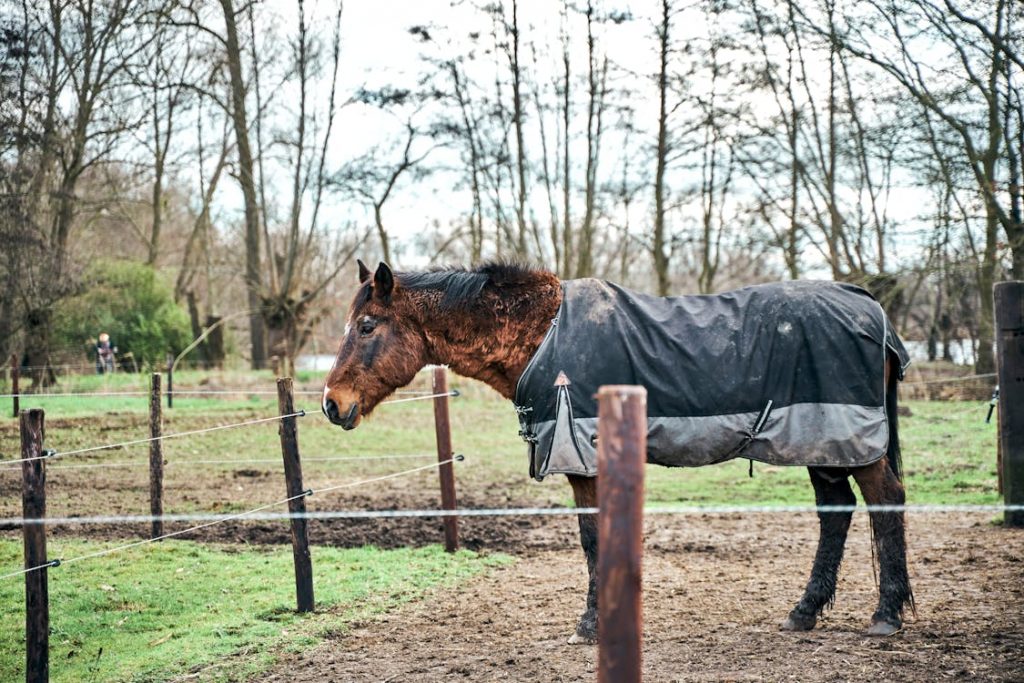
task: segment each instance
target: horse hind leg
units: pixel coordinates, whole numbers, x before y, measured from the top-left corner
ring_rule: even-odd
[[[818,617],[825,609],[833,604],[838,572],[842,559],[846,540],[853,512],[818,512],[820,531],[818,547],[810,577],[802,597],[781,626],[782,631],[807,631],[814,627]],[[810,477],[814,488],[817,505],[853,505],[856,501],[845,471],[813,468],[809,468]]]
[[[598,540],[597,516],[593,514],[580,514],[578,517],[581,545],[586,558],[589,577],[586,608],[579,620],[575,632],[569,639],[569,644],[592,644],[597,642],[598,634],[597,575]],[[597,506],[597,478],[568,475],[568,478],[573,490],[576,508],[591,508]]]
[[[878,636],[889,635],[901,629],[904,606],[908,606],[914,611],[914,602],[907,569],[904,513],[900,511],[871,511],[870,516],[873,540],[879,563],[879,601],[867,634]],[[865,501],[869,505],[903,505],[905,501],[904,487],[890,465],[888,458],[883,458],[874,464],[851,470]]]

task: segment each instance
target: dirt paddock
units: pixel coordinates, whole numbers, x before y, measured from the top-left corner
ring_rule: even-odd
[[[782,633],[776,628],[800,595],[812,562],[817,535],[817,518],[809,514],[657,515],[646,519],[644,567],[644,675],[646,681],[847,681],[1024,680],[1024,531],[991,526],[989,514],[914,514],[908,520],[910,567],[917,607],[903,631],[883,640],[863,637],[877,598],[866,515],[855,515],[835,605],[809,634]],[[262,681],[593,681],[597,648],[565,643],[584,604],[585,568],[573,517],[463,518],[461,536],[464,548],[514,555],[516,561],[446,590],[438,589],[390,613],[338,631],[319,647],[299,654],[289,653]],[[59,515],[74,509],[134,513],[144,509],[148,489],[145,470],[134,474],[99,469],[54,471],[50,515]],[[439,520],[430,519],[313,521],[310,530],[313,543],[348,546],[370,543],[383,547],[437,543],[442,537]],[[173,475],[168,486],[178,509],[216,493],[226,503],[273,499],[281,485],[279,475],[229,469],[205,474]],[[434,474],[426,473],[421,479],[395,480],[365,492],[338,492],[310,499],[312,509],[385,509],[435,507]],[[253,521],[218,524],[189,537],[202,541],[282,544],[290,542],[286,523]],[[556,505],[568,487],[541,487],[551,498],[542,502],[519,495],[513,483],[491,480],[486,486],[461,489],[461,507]],[[62,537],[137,538],[146,530],[129,526],[66,527],[52,529],[55,547]],[[17,499],[17,478],[0,480],[0,495],[13,506]]]
[[[811,517],[765,515],[650,518],[647,523],[644,565],[644,676],[647,681],[845,681],[1024,680],[1024,566],[1020,551],[1024,533],[994,527],[978,516],[922,515],[910,520],[910,542],[917,617],[909,616],[903,631],[883,640],[863,636],[876,600],[866,517],[858,514],[851,535],[834,609],[827,612],[812,633],[782,633],[776,628],[799,595],[813,555],[816,523]],[[475,681],[593,681],[595,674],[596,647],[565,644],[583,603],[585,571],[580,550],[534,548],[528,543],[509,549],[520,558],[512,565],[410,604],[396,612],[362,623],[311,651],[286,657],[269,681],[429,681],[457,679]],[[536,535],[572,536],[572,522],[558,519]]]

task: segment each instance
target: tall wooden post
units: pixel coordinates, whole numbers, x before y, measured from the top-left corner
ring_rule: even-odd
[[[157,518],[163,515],[163,477],[162,432],[161,373],[153,373],[151,380],[150,409],[150,433],[151,437],[149,454],[150,472],[150,491],[151,515],[155,518],[152,522],[151,538],[157,538],[163,535],[163,521]]]
[[[167,364],[167,408],[173,408],[173,358],[168,355]]]
[[[48,588],[48,569],[44,568],[25,573],[26,627],[26,683],[45,683],[48,679],[48,637],[49,633]],[[27,519],[44,519],[46,515],[45,480],[46,471],[45,460],[37,459],[22,462],[23,517]],[[41,458],[43,454],[44,426],[44,412],[40,409],[33,409],[20,414],[20,429],[22,449],[22,458]],[[23,524],[23,535],[25,569],[47,564],[46,532],[44,524]]]
[[[296,417],[292,416],[280,419],[279,432],[285,473],[287,497],[292,498],[288,503],[289,511],[294,514],[304,514],[306,510],[301,464],[297,436]],[[311,556],[309,546],[307,520],[296,516],[290,519],[297,598],[297,611],[302,612],[309,612],[314,610],[314,595]],[[279,409],[281,416],[295,414],[293,394],[293,378],[279,378],[277,382]]]
[[[20,410],[20,391],[19,387],[20,371],[20,365],[16,354],[12,354],[10,359],[11,367],[11,373],[12,387],[11,392],[13,396],[13,417],[18,418]]]
[[[449,409],[449,393],[446,367],[438,366],[433,369],[432,393],[436,394],[434,402],[435,429],[438,460],[445,463],[438,467],[443,510],[456,510],[457,502],[453,464],[451,461],[454,456],[452,445]],[[443,519],[446,551],[452,553],[458,550],[458,517],[446,515]]]
[[[1005,505],[1024,505],[1024,280],[996,283],[994,288],[996,323],[996,343],[999,391],[999,420],[1002,485]],[[1006,511],[1004,522],[1006,526],[1024,527],[1024,511]]]
[[[639,386],[601,386],[598,392],[598,506],[598,610],[599,652],[598,683],[638,683],[641,678],[642,613],[641,580],[644,480],[644,468],[647,446],[646,389]]]

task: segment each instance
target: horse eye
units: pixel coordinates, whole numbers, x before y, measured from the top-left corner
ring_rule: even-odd
[[[360,323],[358,330],[361,336],[366,336],[370,334],[374,331],[376,324],[372,321],[364,321]]]

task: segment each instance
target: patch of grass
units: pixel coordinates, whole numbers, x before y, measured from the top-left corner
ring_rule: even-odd
[[[449,585],[511,559],[500,555],[481,555],[465,551],[450,556],[437,546],[385,551],[370,547],[357,549],[313,548],[317,614],[299,615],[294,612],[294,583],[291,552],[288,548],[244,549],[167,541],[50,570],[49,584],[51,617],[50,664],[52,681],[162,681],[189,671],[202,671],[204,680],[237,679],[240,673],[255,673],[271,664],[276,652],[313,646],[327,633],[415,598],[432,588]],[[0,681],[24,679],[24,582],[17,578],[0,581],[0,675]],[[0,539],[0,567],[17,567],[21,557],[20,542]],[[92,542],[59,542],[59,551],[68,558],[110,546]]]
[[[986,402],[947,402],[907,401],[913,415],[900,419],[900,432],[908,502],[912,504],[998,504],[995,452],[997,434],[994,424],[985,424]],[[655,505],[689,504],[726,505],[814,505],[814,495],[805,469],[773,467],[754,463],[754,478],[748,478],[748,460],[736,460],[718,465],[679,471],[650,466],[646,471],[647,503]]]

